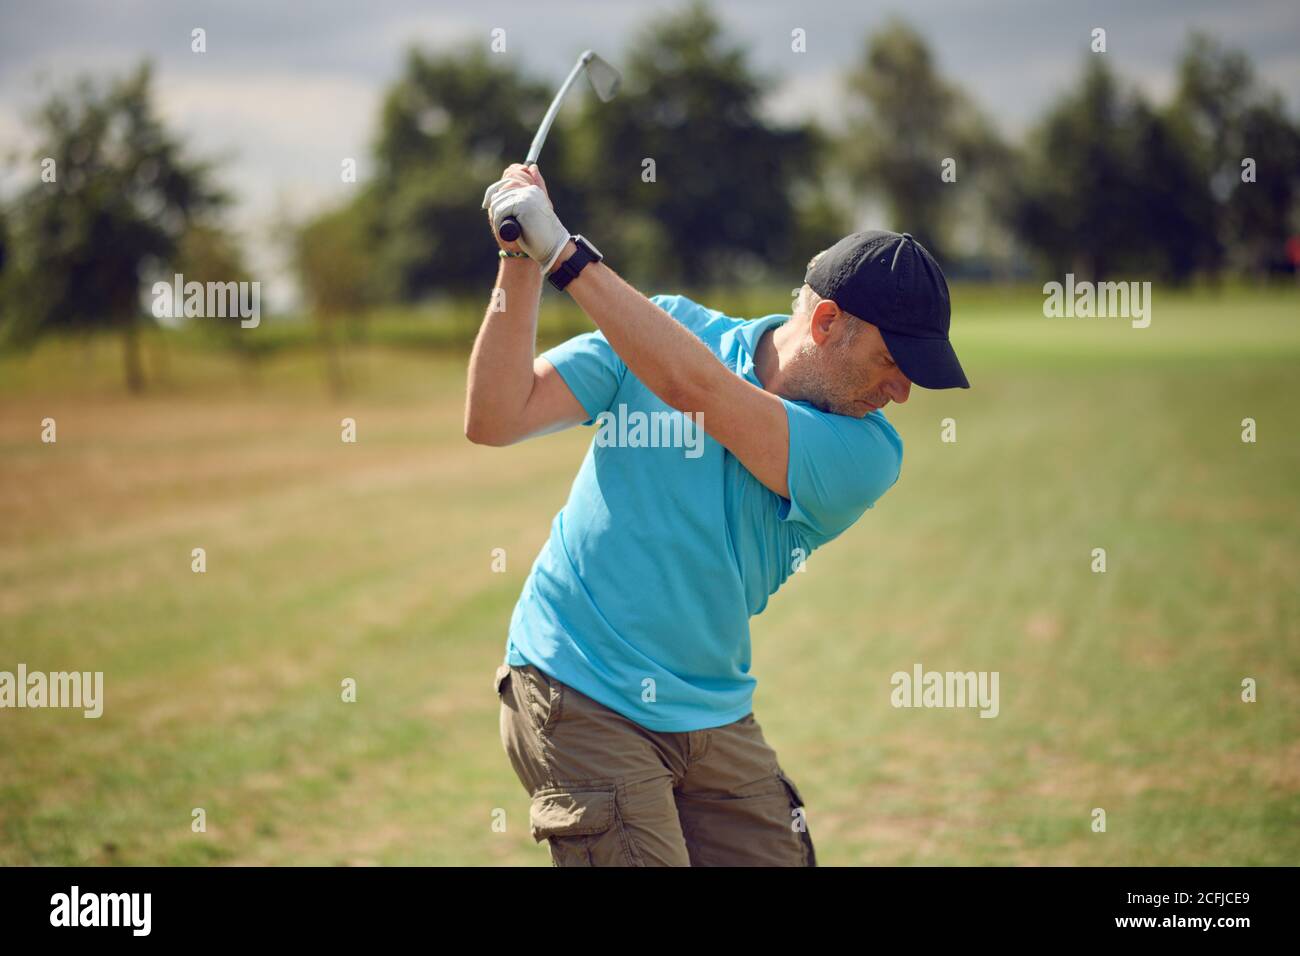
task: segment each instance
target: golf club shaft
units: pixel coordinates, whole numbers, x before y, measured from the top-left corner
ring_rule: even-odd
[[[591,51],[586,51],[579,59],[558,91],[542,120],[524,161],[524,165],[531,165],[536,162],[565,96],[591,57]],[[501,239],[510,242],[517,240],[523,231],[515,217],[509,215],[502,222],[498,232]]]

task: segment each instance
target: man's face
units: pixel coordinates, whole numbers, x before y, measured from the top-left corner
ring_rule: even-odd
[[[886,344],[875,326],[843,311],[831,300],[822,300],[809,310],[804,338],[788,370],[783,369],[786,385],[800,399],[828,412],[860,418],[892,401],[902,403],[909,398],[911,382],[895,364]]]

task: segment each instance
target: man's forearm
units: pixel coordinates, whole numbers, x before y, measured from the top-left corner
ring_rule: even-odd
[[[534,382],[533,365],[542,274],[535,262],[521,258],[503,258],[501,262],[493,295],[470,356],[465,415],[466,435],[486,438],[517,420],[528,401]]]
[[[603,333],[613,349],[638,379],[666,404],[685,412],[699,411],[710,384],[729,373],[704,343],[617,275],[610,267],[601,262],[589,264],[565,289]],[[557,259],[557,266],[568,258],[575,247],[571,244]]]

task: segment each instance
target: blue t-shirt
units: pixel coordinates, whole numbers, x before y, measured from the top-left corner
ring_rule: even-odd
[[[753,689],[749,620],[809,554],[847,529],[898,480],[902,457],[902,439],[878,409],[861,419],[822,412],[807,403],[783,399],[789,424],[788,500],[769,490],[690,417],[664,404],[628,369],[599,331],[579,335],[544,353],[598,427],[562,510],[553,519],[549,538],[533,565],[512,616],[504,660],[516,667],[528,663],[651,730],[681,732],[725,725],[751,713]],[[650,299],[705,343],[727,368],[759,387],[753,359],[761,334],[791,318],[780,313],[753,320],[734,319],[673,294]]]

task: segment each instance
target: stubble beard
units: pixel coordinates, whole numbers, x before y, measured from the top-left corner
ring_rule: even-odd
[[[830,350],[819,347],[814,343],[807,340],[801,343],[789,365],[783,372],[790,397],[810,404],[824,412],[849,415],[855,414],[855,407],[851,398],[841,384],[840,370],[833,365],[831,352],[840,350]]]

